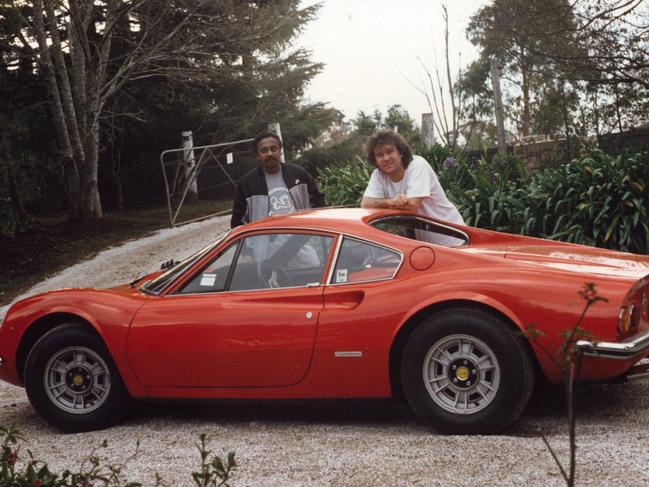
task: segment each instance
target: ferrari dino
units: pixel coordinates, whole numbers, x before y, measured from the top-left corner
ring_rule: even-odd
[[[68,289],[40,294],[14,303],[0,326],[0,379],[25,388],[34,410],[63,432],[104,428],[120,420],[131,399],[287,399],[404,397],[419,417],[436,430],[449,433],[491,433],[511,425],[527,405],[536,380],[542,376],[555,383],[562,380],[559,356],[565,341],[564,333],[577,323],[585,303],[577,292],[590,282],[606,300],[594,303],[580,323],[587,336],[576,344],[584,354],[580,380],[615,379],[646,374],[647,366],[637,363],[649,353],[649,257],[453,225],[394,210],[324,209],[273,217],[235,229],[191,257],[128,284],[109,289]]]

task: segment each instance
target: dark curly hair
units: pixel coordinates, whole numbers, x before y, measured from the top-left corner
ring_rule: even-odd
[[[397,149],[402,158],[403,167],[406,169],[413,158],[412,152],[404,138],[399,134],[389,129],[380,129],[368,138],[364,147],[366,157],[367,161],[376,167],[377,166],[374,152],[377,146],[390,145],[394,145]]]
[[[259,144],[263,139],[268,138],[274,138],[278,143],[280,151],[283,146],[280,137],[274,132],[267,131],[257,134],[252,143],[252,149],[254,154],[257,154],[258,150],[257,149]]]

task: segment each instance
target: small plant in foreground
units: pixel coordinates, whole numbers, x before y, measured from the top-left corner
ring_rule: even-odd
[[[207,448],[207,438],[205,434],[200,434],[200,444],[197,446],[200,452],[201,458],[201,471],[192,473],[192,477],[197,486],[202,487],[218,487],[222,486],[229,487],[228,481],[232,470],[236,465],[233,452],[228,453],[227,459],[224,461],[218,456],[214,455],[210,458],[211,452]]]
[[[0,487],[142,487],[140,482],[127,481],[123,475],[125,465],[139,453],[139,440],[135,452],[124,463],[115,465],[102,465],[96,449],[83,459],[78,473],[67,469],[61,474],[51,472],[47,464],[34,458],[32,452],[27,450],[26,457],[21,456],[25,439],[15,427],[0,427]],[[229,481],[233,469],[236,465],[233,452],[229,453],[225,461],[210,452],[207,448],[207,437],[202,433],[198,447],[201,457],[201,470],[191,474],[195,484],[200,487],[230,487]],[[155,487],[166,485],[161,477],[155,473]],[[108,446],[105,440],[101,445],[102,449]]]
[[[18,430],[13,427],[6,428],[0,427],[1,448],[0,465],[0,486],[5,487],[91,487],[95,486],[118,487],[140,487],[141,483],[125,481],[122,471],[128,461],[136,455],[140,446],[138,441],[135,452],[124,464],[102,466],[96,449],[92,450],[89,456],[83,459],[79,471],[75,473],[68,469],[60,474],[52,473],[47,464],[34,458],[32,452],[27,450],[26,458],[21,457],[20,453],[25,440]],[[100,447],[108,447],[105,440]]]
[[[564,341],[559,353],[559,357],[555,357],[539,345],[542,351],[555,362],[562,372],[569,432],[569,450],[570,458],[567,472],[564,467],[543,433],[541,433],[541,438],[559,469],[564,480],[569,487],[574,486],[576,474],[576,419],[574,401],[576,381],[579,379],[584,352],[576,348],[576,344],[579,339],[589,338],[589,333],[580,326],[589,308],[597,302],[607,302],[606,298],[598,296],[595,283],[585,283],[582,289],[578,293],[585,302],[584,308],[576,322],[570,329],[562,333]],[[543,333],[531,325],[526,328],[525,333],[528,338],[538,344],[537,338]]]

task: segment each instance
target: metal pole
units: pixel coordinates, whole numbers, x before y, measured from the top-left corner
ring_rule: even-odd
[[[504,125],[504,119],[501,90],[500,81],[500,76],[502,72],[502,66],[495,58],[491,58],[491,73],[494,97],[495,112],[497,129],[498,143],[499,154],[502,156],[506,156],[507,149]]]

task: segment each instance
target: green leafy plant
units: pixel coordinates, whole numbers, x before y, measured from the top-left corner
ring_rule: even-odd
[[[46,463],[35,459],[31,451],[27,450],[25,455],[22,454],[26,440],[15,427],[0,427],[0,486],[9,487],[141,487],[142,483],[126,480],[123,473],[127,463],[137,455],[139,450],[139,441],[137,442],[135,451],[123,464],[102,464],[97,448],[92,451],[89,456],[83,459],[78,471],[74,472],[68,469],[59,474],[51,471]],[[236,465],[234,452],[230,452],[225,460],[209,451],[207,436],[202,433],[198,446],[201,458],[200,471],[192,473],[192,478],[197,487],[229,487],[232,473]],[[155,479],[155,486],[166,485],[156,472]],[[105,440],[100,447],[105,449],[108,445]]]
[[[95,448],[83,461],[78,472],[73,472],[67,469],[60,474],[51,472],[47,464],[34,458],[32,453],[28,450],[24,461],[20,454],[25,440],[16,428],[0,428],[0,436],[2,440],[0,463],[0,485],[10,487],[87,487],[95,485],[100,485],[108,487],[140,487],[140,483],[127,481],[123,476],[122,472],[127,462],[137,454],[139,446],[138,442],[135,453],[123,464],[103,466]],[[107,443],[103,441],[101,448],[107,447]]]
[[[325,199],[330,206],[360,205],[360,200],[369,180],[372,170],[368,164],[357,155],[352,162],[342,166],[330,166],[323,169],[318,169],[318,176],[320,185],[325,195]]]
[[[201,457],[201,471],[192,473],[192,478],[198,487],[212,487],[229,486],[228,482],[232,470],[236,465],[234,452],[229,453],[225,461],[218,456],[214,455],[207,448],[207,438],[205,434],[200,434],[200,444],[198,446]]]
[[[532,175],[527,175],[520,160],[513,158],[495,158],[490,161],[483,159],[474,165],[465,161],[460,154],[454,154],[440,146],[433,146],[425,151],[424,156],[430,161],[448,197],[457,207],[468,225],[500,231],[638,253],[649,253],[649,152],[611,156],[595,150],[591,155],[554,168],[549,168]],[[328,167],[318,173],[329,205],[358,205],[367,184],[372,169],[359,158],[351,163],[338,167]]]

